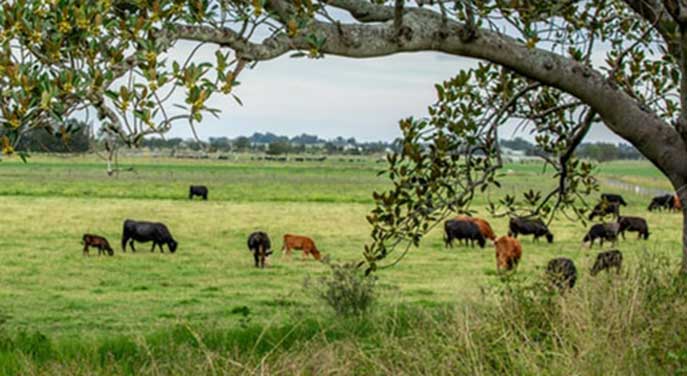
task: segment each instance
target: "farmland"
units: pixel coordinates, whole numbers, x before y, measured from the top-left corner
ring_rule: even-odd
[[[8,333],[39,332],[57,342],[86,341],[96,342],[115,336],[145,336],[179,326],[226,332],[248,326],[274,327],[315,317],[327,321],[333,316],[304,286],[304,281],[326,274],[329,268],[312,260],[302,261],[298,252],[290,259],[280,255],[281,235],[288,232],[313,236],[322,252],[334,261],[359,260],[370,229],[364,218],[372,206],[371,192],[385,187],[386,181],[375,173],[384,166],[366,158],[353,162],[331,158],[324,162],[286,163],[243,160],[233,161],[181,161],[169,159],[124,159],[121,164],[134,170],[109,178],[102,163],[92,157],[63,158],[35,156],[26,164],[14,159],[0,161],[0,313],[6,316],[4,328]],[[500,285],[492,248],[444,248],[441,231],[435,230],[396,267],[379,272],[377,312],[396,311],[399,307],[432,311],[483,300],[484,290]],[[557,255],[574,259],[581,273],[579,285],[591,282],[587,272],[596,253],[580,246],[586,228],[578,222],[561,217],[550,226],[556,237],[554,244],[523,239],[524,257],[516,274],[526,281],[538,281],[548,260]],[[619,244],[631,269],[645,254],[662,255],[676,267],[680,256],[680,215],[645,211],[650,197],[620,191],[629,203],[622,214],[646,216],[652,230],[649,241],[636,241],[634,233]],[[136,254],[120,252],[121,223],[127,218],[165,222],[180,243],[177,254],[150,253],[147,245],[140,245]],[[554,181],[538,164],[514,164],[504,167],[503,189],[490,191],[473,203],[479,215],[490,219],[498,235],[507,232],[507,219],[489,217],[485,211],[486,195],[496,198],[506,193],[549,187]],[[668,183],[648,162],[619,162],[601,165],[598,176],[659,189],[669,189]],[[266,270],[255,270],[245,244],[248,234],[260,228],[270,234],[275,251]],[[94,233],[108,237],[116,252],[114,257],[81,256],[81,234]],[[187,200],[189,184],[206,184],[210,190],[209,202]]]

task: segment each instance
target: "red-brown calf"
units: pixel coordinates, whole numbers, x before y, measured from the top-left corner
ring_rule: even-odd
[[[84,257],[89,255],[89,247],[93,247],[98,249],[98,255],[100,255],[104,252],[107,252],[111,257],[114,253],[114,252],[109,243],[104,237],[96,235],[90,234],[85,234],[82,239],[82,243],[84,246],[83,253]]]
[[[304,236],[289,234],[285,234],[283,238],[283,242],[282,251],[286,251],[286,255],[290,255],[292,249],[303,250],[303,258],[306,258],[308,254],[311,254],[318,262],[321,258],[321,254],[317,248],[314,242],[311,238]]]
[[[511,270],[517,266],[522,255],[522,247],[518,239],[509,236],[501,236],[493,242],[496,249],[497,270],[505,269],[506,270]]]

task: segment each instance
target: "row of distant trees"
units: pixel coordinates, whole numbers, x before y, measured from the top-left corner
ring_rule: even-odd
[[[326,154],[341,154],[362,155],[377,154],[398,148],[398,140],[391,142],[359,142],[354,138],[339,137],[329,140],[322,139],[315,135],[304,134],[293,137],[281,136],[269,132],[263,133],[257,132],[250,136],[243,136],[232,139],[225,137],[209,138],[208,142],[178,138],[150,138],[143,140],[143,146],[152,149],[187,149],[197,151],[206,150],[212,152],[263,152],[273,155],[309,153]],[[75,153],[88,152],[95,142],[89,127],[74,120],[66,124],[54,133],[41,129],[34,130],[23,136],[17,150],[32,152]],[[630,144],[596,143],[584,143],[575,151],[578,157],[602,162],[616,160],[626,160],[643,159],[642,155]],[[531,157],[539,154],[538,148],[532,143],[519,137],[514,139],[500,141],[503,147],[522,152]]]
[[[324,140],[315,135],[304,134],[293,137],[281,136],[268,132],[266,133],[255,133],[250,136],[241,136],[233,139],[226,137],[212,137],[207,141],[186,140],[179,138],[162,139],[158,138],[150,138],[143,141],[143,146],[153,149],[164,149],[185,148],[196,151],[205,150],[212,152],[264,152],[271,155],[311,153],[324,154],[339,154],[362,155],[382,153],[396,148],[396,142],[360,142],[353,138],[338,137],[330,140]]]
[[[632,145],[621,143],[617,144],[604,142],[597,142],[593,143],[582,143],[574,153],[580,158],[593,160],[601,162],[616,160],[633,160],[644,159],[637,149]],[[511,140],[502,140],[501,143],[502,146],[510,149],[524,152],[527,156],[537,156],[540,152],[536,145],[519,137]]]

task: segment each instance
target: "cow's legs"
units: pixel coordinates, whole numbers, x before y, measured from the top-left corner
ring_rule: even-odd
[[[258,249],[258,252],[260,268],[264,269],[265,268],[266,250],[265,250],[263,245],[261,244]]]
[[[134,240],[132,239],[129,244],[130,244],[130,246],[132,250],[132,252],[136,252],[136,250],[134,246]]]
[[[154,252],[155,246],[158,244],[155,242],[153,242],[152,247],[150,252],[152,252],[150,253]]]
[[[254,261],[256,269],[257,268],[259,268],[259,257],[258,250],[253,250]]]
[[[257,253],[258,252],[256,256],[256,267],[264,268],[265,266],[266,251],[263,244],[258,245]]]
[[[87,243],[85,243],[84,246],[83,252],[83,256],[89,256],[89,247]]]

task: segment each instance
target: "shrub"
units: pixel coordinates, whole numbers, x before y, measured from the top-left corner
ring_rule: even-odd
[[[364,275],[363,271],[354,263],[346,263],[342,264],[328,263],[331,270],[330,274],[320,278],[314,283],[306,279],[306,288],[312,288],[315,293],[315,296],[323,301],[335,311],[337,315],[346,316],[361,316],[369,310],[374,301],[374,287],[377,279],[372,275],[368,276]]]

